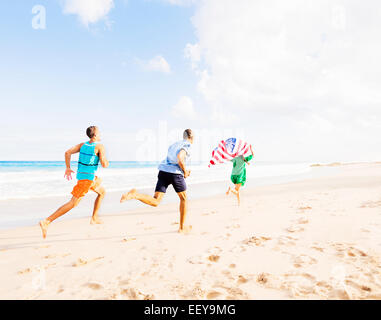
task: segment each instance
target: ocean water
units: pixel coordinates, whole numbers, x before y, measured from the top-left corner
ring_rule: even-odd
[[[61,205],[70,199],[72,189],[76,183],[75,174],[73,180],[68,181],[64,178],[65,166],[64,161],[0,161],[0,229],[27,226],[36,226],[39,220],[45,218],[52,213]],[[144,193],[153,194],[158,175],[157,162],[129,162],[110,162],[110,166],[106,169],[100,168],[97,175],[101,177],[107,192],[100,211],[100,215],[110,215],[127,214],[132,210],[146,206],[138,201],[131,201],[121,204],[119,203],[120,195],[133,187]],[[225,193],[227,187],[230,183],[231,163],[215,166],[208,168],[207,163],[192,163],[188,166],[191,171],[191,175],[187,180],[189,200]],[[247,187],[272,184],[298,180],[313,174],[309,163],[286,163],[251,161],[247,168]],[[72,219],[91,216],[93,205],[96,195],[91,191],[81,202],[78,206],[58,220]],[[178,198],[172,187],[169,189],[162,203],[178,202]],[[71,166],[72,170],[76,171],[77,164],[73,162]]]
[[[33,199],[62,196],[69,196],[76,182],[74,173],[74,179],[70,181],[64,180],[65,164],[63,161],[0,161],[0,202],[15,199]],[[143,162],[126,161],[122,162],[111,162],[108,169],[99,168],[97,175],[102,178],[103,184],[108,192],[126,191],[133,187],[140,189],[154,188],[157,178],[157,162]],[[262,179],[286,176],[296,175],[308,172],[310,169],[310,163],[285,163],[252,161],[247,167],[247,179]],[[229,181],[231,170],[231,164],[229,163],[208,168],[207,163],[192,163],[189,167],[191,171],[191,175],[187,180],[187,185],[192,185],[211,182]],[[72,170],[76,171],[76,164],[74,161],[71,166]]]

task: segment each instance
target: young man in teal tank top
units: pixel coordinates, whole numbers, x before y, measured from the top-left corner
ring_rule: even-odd
[[[252,148],[250,144],[251,155],[247,156],[249,157],[240,156],[231,160],[233,162],[233,166],[231,176],[231,180],[235,186],[234,190],[230,187],[229,187],[227,192],[226,193],[228,196],[230,192],[236,195],[238,201],[238,205],[240,205],[240,188],[245,185],[246,181],[246,163],[250,163],[248,162],[253,159],[254,154]]]
[[[46,219],[39,222],[42,232],[44,238],[46,238],[47,230],[49,224],[69,211],[78,205],[82,198],[91,190],[98,194],[94,206],[91,224],[99,224],[103,222],[98,217],[98,212],[102,201],[105,195],[105,190],[101,183],[101,179],[95,175],[99,162],[101,163],[102,167],[107,168],[109,164],[105,154],[105,149],[103,145],[99,143],[100,139],[99,128],[92,126],[86,129],[86,134],[91,139],[87,142],[76,145],[65,152],[65,157],[66,169],[64,177],[68,180],[72,180],[71,174],[75,172],[70,167],[71,159],[71,155],[79,152],[80,154],[78,162],[78,171],[76,176],[78,181],[72,192],[72,196],[71,200],[59,208],[59,209]]]

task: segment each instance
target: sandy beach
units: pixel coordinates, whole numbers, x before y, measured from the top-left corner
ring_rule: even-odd
[[[330,175],[319,175],[319,170],[324,170],[323,166],[314,167],[315,176],[301,181],[265,186],[257,186],[243,189],[241,207],[237,206],[234,196],[219,195],[190,201],[189,220],[194,229],[190,235],[178,235],[178,203],[165,203],[158,208],[144,207],[132,210],[127,209],[123,214],[103,216],[104,225],[89,225],[90,218],[57,221],[50,226],[47,239],[43,240],[38,226],[26,227],[0,231],[0,299],[381,299],[381,163],[336,165]]]

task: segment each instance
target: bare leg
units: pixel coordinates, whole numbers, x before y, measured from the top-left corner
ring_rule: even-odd
[[[99,219],[98,214],[99,209],[102,201],[106,193],[105,188],[101,186],[94,190],[98,195],[95,201],[94,206],[93,214],[90,223],[93,224],[100,224],[104,223]]]
[[[235,193],[237,197],[238,202],[238,206],[240,206],[240,195],[239,191],[241,186],[241,184],[236,184],[235,186],[235,190],[236,192]]]
[[[122,195],[120,202],[124,202],[128,200],[135,199],[140,201],[151,206],[157,207],[160,203],[164,197],[164,193],[160,192],[155,192],[154,197],[145,194],[141,194],[136,191],[136,189],[133,189],[128,192]]]
[[[178,195],[180,199],[180,220],[179,233],[187,233],[191,231],[192,227],[192,226],[189,225],[187,226],[184,225],[185,223],[187,213],[188,205],[187,196],[186,191],[182,192],[179,192]]]
[[[226,195],[229,195],[231,191],[231,187],[229,185],[228,191],[227,189]]]
[[[59,208],[59,209],[46,219],[41,221],[40,222],[39,224],[42,230],[43,238],[46,238],[47,230],[49,224],[69,211],[78,205],[82,198],[80,198],[72,197],[71,200]]]
[[[239,191],[241,186],[241,184],[236,184],[235,187],[235,189],[232,189],[230,186],[227,193],[227,195],[231,192],[237,196],[238,204],[239,206],[240,204],[240,195]]]

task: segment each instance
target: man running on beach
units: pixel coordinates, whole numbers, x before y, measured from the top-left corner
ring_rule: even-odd
[[[254,155],[253,150],[251,144],[250,147],[251,153],[252,154],[247,157],[242,156],[242,155],[231,160],[233,162],[233,166],[231,176],[231,180],[235,186],[234,190],[230,187],[229,186],[227,193],[226,191],[227,196],[231,192],[237,196],[238,204],[239,206],[240,204],[240,188],[244,186],[246,181],[246,163],[248,163],[252,159]]]
[[[97,143],[101,140],[99,130],[96,126],[90,126],[86,131],[87,136],[91,139],[87,142],[81,143],[73,147],[65,152],[66,171],[64,177],[71,181],[72,177],[71,174],[75,172],[70,169],[71,155],[79,152],[78,168],[76,177],[78,181],[72,192],[72,196],[71,200],[62,206],[54,213],[46,219],[39,222],[39,224],[42,230],[43,238],[46,238],[47,230],[49,224],[75,207],[76,207],[83,197],[91,190],[98,194],[94,206],[91,224],[101,224],[102,222],[98,217],[98,212],[102,201],[105,195],[105,190],[101,183],[101,179],[95,175],[100,161],[102,167],[107,168],[109,164],[108,160],[106,158],[104,145]]]
[[[194,136],[191,129],[186,129],[183,134],[183,140],[177,142],[171,145],[168,150],[167,158],[160,163],[159,167],[158,180],[156,185],[154,197],[147,195],[138,193],[134,188],[127,193],[123,194],[120,201],[121,203],[127,200],[136,199],[146,204],[156,207],[160,204],[169,185],[172,185],[180,199],[180,220],[179,233],[187,233],[191,230],[192,226],[186,226],[184,225],[187,212],[187,197],[186,190],[187,188],[185,180],[190,175],[190,171],[186,169],[186,161],[190,155],[191,144],[193,144]]]

